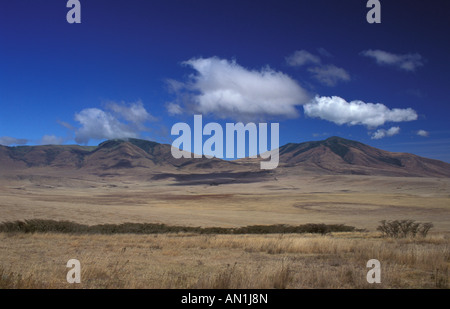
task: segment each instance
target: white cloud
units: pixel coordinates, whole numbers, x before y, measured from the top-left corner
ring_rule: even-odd
[[[115,114],[118,115],[127,121],[136,124],[140,125],[147,121],[154,120],[156,119],[148,113],[144,107],[142,101],[138,101],[128,105],[124,103],[119,104],[114,102],[107,103],[106,108],[111,111]]]
[[[351,125],[364,125],[370,128],[374,128],[383,125],[387,122],[399,122],[416,120],[418,116],[416,112],[411,108],[403,109],[391,109],[380,103],[366,103],[359,100],[348,102],[341,98],[336,96],[330,97],[322,97],[316,96],[312,101],[304,105],[304,109],[305,115],[314,118],[318,118],[330,121],[340,125],[344,124]]]
[[[273,117],[295,117],[299,115],[296,106],[306,103],[309,99],[307,92],[294,80],[282,72],[277,72],[268,67],[259,71],[246,69],[235,62],[212,57],[206,58],[192,59],[183,63],[195,69],[196,73],[190,76],[190,81],[184,84],[184,91],[188,91],[188,95],[178,92],[179,101],[185,102],[187,96],[189,99],[187,105],[191,104],[190,109],[196,112],[206,114],[210,113],[220,118],[232,118],[237,120]]]
[[[400,133],[400,127],[391,127],[391,128],[387,130],[383,129],[379,129],[373,134],[371,138],[374,139],[381,139],[381,138],[393,136]]]
[[[24,145],[28,143],[28,140],[26,139],[21,139],[12,137],[4,136],[2,137],[0,137],[0,145],[8,146],[17,145]]]
[[[83,110],[75,115],[75,120],[80,123],[82,127],[75,132],[75,140],[79,143],[85,144],[89,142],[90,139],[94,139],[98,140],[103,139],[108,139],[132,137],[137,137],[137,133],[129,128],[126,124],[122,123],[109,113],[97,108],[89,108]]]
[[[349,73],[342,68],[329,64],[330,65],[323,64],[320,57],[312,54],[304,50],[300,50],[285,58],[288,65],[296,67],[305,66],[309,66],[308,70],[316,80],[325,85],[333,87],[340,81],[349,81],[350,77]],[[329,58],[333,56],[329,52],[322,48],[318,48],[318,52],[322,55]]]
[[[331,135],[327,132],[322,132],[324,133],[312,133],[313,138],[314,137],[328,136]]]
[[[183,111],[182,107],[178,104],[171,102],[170,102],[166,104],[167,112],[168,110],[169,115],[173,116],[175,115],[179,115],[183,113]]]
[[[421,55],[416,53],[412,54],[402,54],[404,55],[395,54],[380,50],[367,50],[360,53],[364,56],[370,57],[376,60],[377,64],[382,65],[386,65],[395,66],[403,70],[408,71],[415,71],[418,67],[423,66],[423,60]]]
[[[64,138],[55,136],[56,135],[44,135],[41,140],[40,144],[43,145],[60,145],[64,143]]]
[[[166,79],[166,83],[169,91],[175,93],[176,93],[184,89],[185,88],[185,84],[182,82],[176,80],[170,79]]]
[[[319,53],[320,54],[325,57],[329,57],[330,58],[334,56],[328,51],[324,48],[318,48],[317,50]]]
[[[296,51],[291,55],[285,58],[288,65],[293,66],[302,66],[308,64],[320,64],[321,61],[319,57],[312,54],[304,50],[298,50],[300,51]]]
[[[429,136],[429,132],[424,130],[419,130],[418,132],[417,130],[417,135],[424,137],[428,137]]]
[[[324,66],[309,68],[308,70],[313,74],[314,78],[323,84],[330,86],[334,86],[340,81],[350,81],[350,76],[344,69],[337,67],[333,65],[324,65]]]
[[[72,131],[76,130],[75,129],[72,125],[68,123],[63,121],[57,120],[57,123],[69,130]]]
[[[91,139],[98,140],[120,138],[134,138],[139,137],[141,131],[146,131],[145,122],[154,119],[145,109],[141,101],[129,104],[119,104],[111,102],[106,105],[107,111],[96,108],[90,108],[84,109],[80,112],[75,114],[75,120],[81,124],[81,128],[78,128],[75,132],[75,139],[77,143],[86,144]]]

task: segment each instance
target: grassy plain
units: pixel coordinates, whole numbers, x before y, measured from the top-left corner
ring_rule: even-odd
[[[205,235],[183,234],[143,235],[128,234],[114,235],[23,234],[0,234],[1,261],[0,272],[0,288],[150,288],[154,289],[187,288],[263,288],[267,289],[278,288],[296,289],[311,288],[449,288],[450,244],[450,235],[438,234],[430,235],[424,239],[382,239],[375,233],[336,233],[326,236],[306,234],[302,235],[287,234],[281,235]],[[81,284],[68,284],[66,280],[66,262],[74,257],[81,262]],[[366,279],[367,271],[366,262],[374,257],[381,262],[381,284],[369,284]]]
[[[50,233],[0,233],[0,287],[13,288],[358,288],[448,288],[450,260],[450,179],[349,176],[296,176],[290,175],[269,181],[245,184],[179,186],[175,181],[147,181],[122,178],[118,182],[108,178],[83,179],[74,177],[57,178],[46,175],[33,178],[10,177],[0,179],[0,222],[31,219],[66,220],[88,225],[130,222],[209,227],[234,227],[265,224],[286,224],[295,225],[311,223],[346,224],[368,232],[336,233],[326,236],[307,234],[234,235],[167,234],[149,235],[77,235]],[[435,225],[427,238],[403,239],[383,239],[376,231],[379,220],[411,219],[421,222],[431,222]],[[66,283],[66,264],[69,259],[80,259],[82,270],[82,284],[73,286]],[[367,260],[380,259],[382,267],[382,283],[378,285],[367,284]]]
[[[418,221],[433,222],[435,231],[450,231],[450,179],[359,176],[286,176],[270,181],[242,184],[230,184],[217,186],[203,185],[192,185],[182,186],[173,181],[147,181],[122,178],[118,180],[104,178],[80,179],[73,176],[62,178],[54,178],[47,175],[33,178],[0,180],[0,222],[30,219],[43,219],[64,220],[91,225],[95,224],[131,222],[210,227],[229,227],[266,224],[287,224],[294,225],[312,223],[345,224],[374,231],[381,220],[410,219]]]

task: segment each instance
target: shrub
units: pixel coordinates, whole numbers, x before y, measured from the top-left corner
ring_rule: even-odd
[[[171,226],[163,224],[141,223],[105,224],[89,226],[68,221],[61,221],[34,219],[32,220],[19,221],[0,223],[0,232],[15,233],[45,233],[49,232],[75,234],[123,234],[127,233],[138,234],[179,233],[218,234],[277,234],[300,233],[310,233],[327,234],[331,232],[351,232],[357,229],[354,227],[345,225],[307,224],[295,226],[279,224],[277,225],[257,225],[235,228],[211,227],[207,227]],[[425,226],[420,233],[425,233],[428,231]]]
[[[420,227],[418,231],[419,231],[419,232],[422,237],[426,237],[429,231],[433,226],[433,224],[431,223],[423,223]]]
[[[379,222],[382,224],[377,227],[377,230],[381,232],[384,237],[403,238],[410,237],[414,238],[419,233],[422,237],[426,237],[429,231],[433,227],[433,223],[419,223],[412,220],[397,220],[389,221],[383,220]]]

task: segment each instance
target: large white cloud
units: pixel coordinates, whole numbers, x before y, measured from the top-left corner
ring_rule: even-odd
[[[176,91],[179,101],[183,101],[184,105],[191,105],[190,109],[194,112],[205,114],[212,114],[220,118],[230,118],[238,120],[248,119],[246,120],[273,117],[295,117],[299,115],[296,106],[306,103],[310,98],[306,91],[294,80],[284,73],[275,71],[267,66],[259,71],[246,69],[235,62],[222,59],[216,57],[192,59],[183,63],[193,68],[197,73],[190,76],[190,80],[180,87],[178,82]],[[180,108],[175,103],[167,106],[172,114]]]
[[[387,122],[399,122],[416,120],[418,116],[416,112],[411,108],[401,109],[397,108],[391,109],[380,103],[367,103],[358,100],[349,102],[337,96],[327,97],[322,97],[316,96],[312,101],[304,105],[304,114],[312,118],[318,118],[330,121],[340,125],[346,124],[349,125],[364,125],[370,128],[374,128],[383,125]]]
[[[120,138],[134,138],[139,137],[141,131],[147,130],[145,126],[145,122],[154,119],[144,107],[141,101],[129,104],[120,104],[111,102],[106,105],[106,111],[98,108],[87,108],[75,114],[75,120],[82,126],[75,131],[75,139],[77,143],[86,144],[92,139],[96,140]]]
[[[382,65],[386,65],[395,66],[403,70],[408,71],[415,71],[418,67],[423,66],[423,60],[421,55],[416,53],[412,54],[395,54],[388,52],[380,50],[367,50],[360,53],[364,56],[370,57],[376,60],[377,64]]]
[[[400,133],[400,127],[396,126],[398,127],[391,127],[391,128],[387,130],[383,129],[379,129],[375,132],[373,134],[371,138],[374,139],[379,139],[396,135]]]

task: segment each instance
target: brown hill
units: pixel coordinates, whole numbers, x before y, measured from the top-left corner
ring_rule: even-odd
[[[134,169],[142,168],[157,171],[168,169],[179,170],[179,169],[190,170],[209,168],[222,169],[232,169],[237,167],[238,165],[232,162],[216,159],[210,160],[206,158],[198,159],[188,158],[174,159],[171,153],[171,145],[158,143],[150,141],[130,138],[125,140],[121,139],[111,140],[106,141],[96,146],[62,145],[27,146],[10,147],[0,146],[0,170],[13,169],[42,168],[54,168],[67,170],[106,171],[111,170]]]
[[[57,177],[85,178],[89,176],[110,177],[129,177],[141,179],[145,181],[169,179],[184,184],[218,184],[236,182],[248,182],[259,181],[258,176],[262,173],[258,170],[253,174],[249,168],[230,161],[221,160],[216,158],[211,159],[203,158],[188,158],[174,159],[171,153],[171,145],[131,138],[124,140],[109,140],[95,146],[61,145],[27,146],[11,147],[0,146],[0,176],[18,178]]]
[[[10,147],[0,146],[0,173],[21,171],[22,174],[50,171],[54,174],[67,173],[101,176],[133,176],[151,180],[160,179],[173,179],[184,184],[217,184],[235,182],[247,182],[260,181],[286,174],[297,174],[303,172],[315,174],[347,174],[426,177],[450,177],[450,164],[405,153],[394,153],[378,149],[358,142],[337,137],[333,137],[322,141],[307,142],[298,144],[290,143],[279,148],[280,162],[277,170],[260,171],[258,159],[248,159],[232,161],[204,158],[200,159],[192,158],[174,159],[171,153],[171,145],[137,139],[117,140],[108,140],[96,146],[63,145],[59,146],[28,146]]]
[[[345,139],[338,137],[332,137],[322,141],[307,142],[299,144],[290,143],[280,147],[280,167],[286,169],[290,169],[294,170],[301,167],[305,170],[320,173],[326,173],[397,176],[434,177],[450,177],[450,164],[441,161],[420,157],[416,155],[405,153],[395,153],[382,150],[369,146],[359,142]]]

